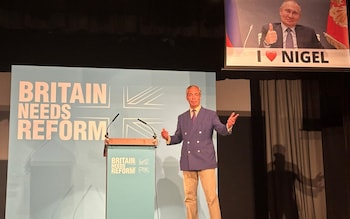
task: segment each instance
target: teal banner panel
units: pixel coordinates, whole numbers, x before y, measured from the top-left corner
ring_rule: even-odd
[[[106,209],[107,219],[123,218],[134,219],[154,219],[155,189],[155,148],[146,146],[110,146],[108,150],[107,177],[107,207]]]
[[[155,186],[143,184],[150,191],[155,188],[156,202],[146,203],[153,204],[154,218],[178,219],[186,217],[184,201],[182,174],[179,168],[179,160],[181,152],[181,145],[166,146],[165,141],[159,137],[163,127],[172,133],[176,130],[177,116],[188,109],[185,90],[191,83],[201,87],[203,106],[216,111],[216,101],[215,72],[127,69],[13,65],[11,75],[11,90],[10,125],[6,203],[5,219],[104,219],[107,214],[106,159],[103,155],[105,135],[107,131],[110,138],[128,139],[133,138],[151,139],[156,132],[158,144],[155,152]],[[198,194],[199,214],[200,219],[209,219],[204,193],[199,188]],[[137,119],[147,122],[148,127]]]

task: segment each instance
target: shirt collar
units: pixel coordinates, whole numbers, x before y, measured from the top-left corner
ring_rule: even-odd
[[[282,23],[281,24],[283,34],[284,33],[288,27]],[[294,27],[290,27],[290,28],[294,34],[295,32],[295,25]]]
[[[198,114],[199,110],[201,109],[201,105],[200,105],[195,108],[190,108],[190,112],[191,114],[192,110],[196,110],[196,114]]]

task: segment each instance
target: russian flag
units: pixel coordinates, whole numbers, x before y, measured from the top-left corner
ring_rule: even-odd
[[[331,0],[328,18],[327,25],[327,30],[325,34],[325,36],[328,42],[336,48],[339,49],[348,49],[349,47],[348,30],[348,26],[347,9],[346,0],[342,0],[334,1]]]
[[[236,0],[225,0],[225,21],[226,41],[226,47],[242,47],[242,42],[240,30],[239,25],[239,21],[238,17],[236,4]]]

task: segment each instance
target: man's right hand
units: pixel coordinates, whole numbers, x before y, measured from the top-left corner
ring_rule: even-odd
[[[166,140],[167,142],[169,138],[169,136],[168,131],[163,128],[161,132],[161,134],[162,138]]]
[[[265,37],[264,42],[265,44],[270,45],[276,43],[277,39],[277,33],[273,28],[273,24],[271,23],[269,23],[269,28]]]

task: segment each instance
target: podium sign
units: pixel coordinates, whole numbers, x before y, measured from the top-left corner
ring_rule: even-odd
[[[106,218],[108,219],[125,218],[132,219],[154,219],[155,188],[155,147],[157,143],[155,139],[115,139],[111,138],[106,140],[107,154],[107,169]]]

